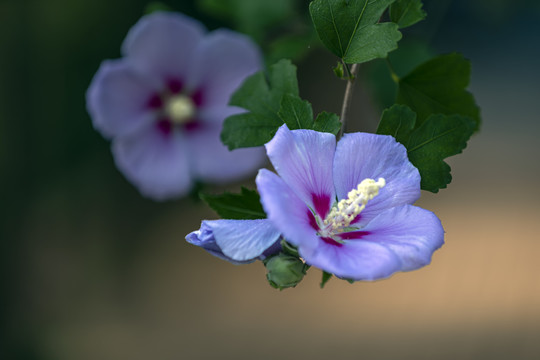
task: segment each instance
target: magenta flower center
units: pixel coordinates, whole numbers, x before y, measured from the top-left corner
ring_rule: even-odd
[[[186,131],[193,130],[199,128],[200,124],[196,117],[198,108],[202,105],[202,94],[201,90],[190,93],[186,92],[183,83],[178,80],[173,79],[168,81],[165,90],[160,93],[153,94],[148,102],[148,107],[157,112],[157,119],[156,126],[164,135],[168,135],[172,132],[174,128],[180,128]]]

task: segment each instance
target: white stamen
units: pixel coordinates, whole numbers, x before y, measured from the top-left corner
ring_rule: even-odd
[[[184,123],[188,121],[194,116],[196,108],[194,103],[191,98],[183,95],[174,95],[168,99],[165,106],[165,110],[166,114],[170,119],[174,123],[180,124]]]
[[[378,181],[371,179],[366,179],[361,182],[356,189],[351,190],[348,194],[348,198],[342,200],[333,208],[324,221],[324,225],[328,226],[330,231],[333,232],[341,230],[349,226],[352,221],[356,218],[365,207],[368,202],[378,195],[380,189],[385,186],[386,182],[384,178],[379,178]]]

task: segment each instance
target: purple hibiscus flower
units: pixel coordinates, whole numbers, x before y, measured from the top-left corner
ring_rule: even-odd
[[[122,46],[123,59],[103,61],[87,92],[87,106],[95,127],[105,137],[112,140],[112,150],[116,165],[125,176],[146,196],[159,200],[180,196],[189,191],[195,179],[216,183],[234,180],[249,174],[259,166],[264,158],[263,148],[237,150],[230,152],[220,141],[220,132],[224,118],[244,110],[227,105],[230,97],[245,78],[261,68],[261,57],[257,48],[247,37],[231,31],[217,30],[207,34],[202,24],[181,14],[158,12],[142,18],[129,32]]]
[[[249,263],[257,259],[262,260],[267,257],[280,251],[280,233],[272,224],[268,219],[260,219],[258,220],[219,220],[203,221],[200,229],[191,233],[186,236],[186,240],[192,244],[201,247],[213,255],[230,262],[234,264],[244,264]]]
[[[439,219],[431,212],[412,205],[420,196],[420,176],[417,169],[409,162],[405,147],[395,141],[394,137],[363,133],[345,134],[336,146],[335,135],[307,130],[289,130],[284,124],[266,146],[267,153],[279,176],[265,169],[260,170],[256,180],[262,203],[268,218],[290,244],[297,246],[300,256],[310,265],[315,266],[339,277],[355,280],[373,280],[387,277],[397,271],[407,271],[417,269],[429,263],[433,252],[443,245],[444,231]]]

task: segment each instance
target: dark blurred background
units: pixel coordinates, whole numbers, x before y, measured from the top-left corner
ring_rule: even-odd
[[[405,37],[429,43],[430,49],[420,46],[415,55],[460,51],[473,62],[471,89],[483,111],[483,129],[470,142],[464,154],[451,159],[454,182],[437,196],[426,192],[418,204],[438,213],[446,230],[446,245],[435,253],[432,265],[415,272],[398,274],[385,281],[352,284],[332,279],[323,291],[319,289],[320,271],[313,269],[296,289],[279,292],[266,284],[264,267],[259,263],[239,267],[223,262],[184,242],[185,234],[199,227],[201,219],[216,216],[194,197],[161,204],[142,198],[114,167],[108,143],[93,129],[85,107],[84,93],[101,60],[120,57],[120,45],[127,31],[144,12],[147,0],[0,0],[0,263],[2,276],[0,358],[13,360],[160,359],[334,358],[351,359],[532,359],[540,357],[540,292],[539,179],[540,49],[540,2],[531,0],[424,1],[429,19],[405,32]],[[345,84],[334,78],[331,69],[337,59],[318,48],[298,62],[301,95],[314,103],[315,110],[339,111]],[[353,129],[374,130],[383,100],[369,96],[376,87],[366,66],[357,87]],[[224,24],[206,16],[190,1],[164,1],[164,4],[198,18],[213,28]]]

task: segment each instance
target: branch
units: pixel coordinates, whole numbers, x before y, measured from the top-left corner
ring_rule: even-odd
[[[338,134],[338,140],[342,136],[346,126],[347,118],[349,112],[351,107],[354,87],[359,68],[359,64],[353,64],[350,71],[350,76],[346,88],[341,113],[340,119],[342,124],[340,131]]]

